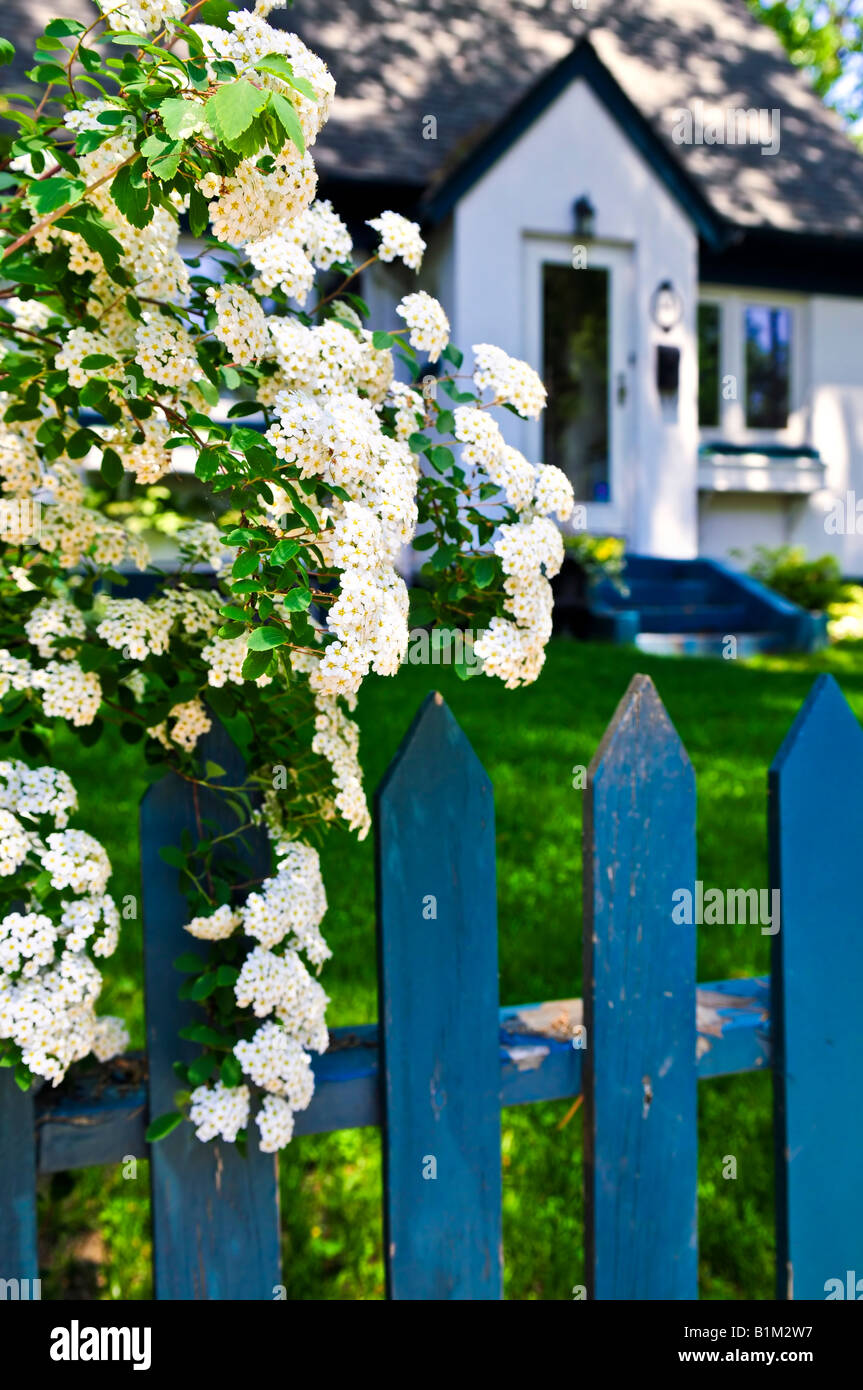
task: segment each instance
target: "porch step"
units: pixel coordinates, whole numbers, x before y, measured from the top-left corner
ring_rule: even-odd
[[[710,582],[703,578],[687,578],[672,580],[665,578],[656,579],[633,577],[627,573],[625,580],[629,591],[627,601],[631,606],[641,610],[645,607],[689,606],[710,603],[714,595]]]
[[[664,632],[649,631],[636,634],[635,643],[639,650],[654,655],[679,655],[729,658],[728,653],[727,636],[734,636],[736,640],[736,657],[741,659],[764,653],[780,651],[784,645],[780,635],[770,631],[754,632],[728,632],[721,634],[714,632]]]
[[[683,604],[678,601],[673,601],[663,605],[644,605],[636,600],[632,605],[639,610],[641,631],[645,633],[712,633],[721,634],[732,633],[752,627],[751,618],[748,622],[745,603],[709,603]]]

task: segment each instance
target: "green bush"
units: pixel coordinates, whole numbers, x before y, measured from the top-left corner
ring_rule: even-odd
[[[824,611],[844,598],[845,586],[837,560],[829,554],[807,561],[805,548],[784,545],[776,548],[756,546],[747,573],[785,598],[810,611]],[[742,556],[742,551],[732,550],[731,556]]]

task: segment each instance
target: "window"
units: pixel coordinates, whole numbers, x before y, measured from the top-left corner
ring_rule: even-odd
[[[790,371],[791,315],[788,309],[770,307],[766,305],[747,305],[744,312],[745,350],[745,411],[746,427],[754,429],[778,430],[787,428],[790,403]]]
[[[721,308],[718,304],[702,303],[698,305],[697,318],[698,358],[698,424],[703,427],[718,427],[720,423]]]
[[[542,267],[543,321],[543,376],[549,395],[544,417],[543,461],[561,467],[572,483],[577,500],[608,503],[610,494],[609,367],[609,321],[610,271],[604,268],[574,269],[566,264],[544,263]]]

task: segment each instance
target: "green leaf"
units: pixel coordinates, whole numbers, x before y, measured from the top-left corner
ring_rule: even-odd
[[[86,27],[82,22],[71,19],[56,18],[51,20],[45,28],[45,34],[50,37],[66,37],[80,34],[85,32]]]
[[[456,369],[460,368],[464,360],[464,356],[461,350],[451,343],[443,349],[442,354],[443,358],[449,361],[454,365]]]
[[[200,378],[197,383],[198,390],[208,404],[215,407],[219,401],[219,390],[217,386],[206,378]]]
[[[168,140],[159,132],[151,135],[142,143],[141,152],[147,159],[148,167],[158,178],[168,182],[173,179],[177,171],[183,150],[182,143]]]
[[[190,195],[189,210],[189,225],[193,236],[200,237],[205,232],[209,222],[209,205],[197,188],[192,188]]]
[[[42,215],[56,210],[68,203],[75,203],[81,196],[87,187],[82,179],[71,179],[65,176],[54,176],[30,185],[29,189],[34,208],[38,214]]]
[[[233,576],[239,579],[247,578],[253,573],[258,570],[260,562],[260,553],[253,551],[247,551],[240,554],[235,561],[232,568],[232,572]]]
[[[113,449],[106,449],[103,453],[101,463],[100,472],[103,479],[108,486],[112,488],[116,487],[123,477],[125,471],[120,457]]]
[[[397,340],[389,333],[381,330],[375,330],[372,335],[372,339],[373,347],[378,350],[382,350],[392,347]]]
[[[217,987],[217,976],[215,971],[211,971],[194,982],[189,992],[189,997],[195,1001],[199,1001],[208,997],[214,992]]]
[[[236,0],[207,0],[200,10],[198,17],[202,23],[227,30],[233,30],[233,26],[228,19],[228,15],[237,9]]]
[[[290,612],[301,612],[308,608],[312,601],[312,594],[307,588],[299,587],[289,591],[284,600],[284,607]]]
[[[305,153],[305,142],[300,121],[296,111],[291,102],[278,93],[271,93],[270,97],[272,108],[281,124],[289,137],[301,153]]]
[[[188,1075],[189,1083],[193,1086],[198,1086],[204,1083],[212,1074],[216,1068],[217,1062],[215,1057],[210,1054],[204,1054],[193,1060],[188,1069]]]
[[[226,775],[225,769],[217,763],[208,759],[205,768],[205,776],[209,779],[216,779]]]
[[[243,78],[223,85],[208,99],[205,107],[206,119],[220,140],[231,143],[244,133],[267,104],[269,94],[260,90]]]
[[[250,634],[247,647],[250,652],[269,652],[274,648],[290,641],[290,635],[284,628],[272,626],[263,626],[257,628]]]
[[[158,849],[159,856],[164,862],[173,867],[183,869],[186,863],[186,857],[182,851],[176,846],[165,846]]]
[[[478,661],[472,664],[468,664],[464,662],[458,662],[454,663],[454,667],[457,677],[463,681],[467,681],[477,675],[482,673],[483,669],[482,664]]]
[[[217,979],[219,987],[233,986],[239,977],[239,971],[236,967],[225,964],[221,964],[217,970]]]
[[[222,1062],[220,1070],[220,1077],[223,1083],[229,1087],[234,1087],[241,1084],[243,1076],[242,1068],[238,1060],[233,1054],[229,1054]]]
[[[149,224],[154,214],[155,209],[148,185],[143,176],[142,161],[137,159],[134,163],[124,166],[115,176],[110,186],[111,197],[120,211],[133,226],[140,229]]]
[[[428,457],[433,466],[439,473],[443,473],[454,464],[454,456],[451,450],[445,446],[439,445],[428,451]]]
[[[172,140],[182,140],[204,127],[206,123],[203,103],[190,101],[179,98],[167,98],[159,104],[158,112],[161,117],[165,131]]]
[[[476,564],[474,571],[474,578],[476,583],[479,588],[486,588],[492,581],[495,575],[497,567],[496,561],[493,557],[487,556],[482,556]]]
[[[89,247],[100,255],[109,273],[118,266],[123,254],[123,249],[119,241],[113,236],[95,208],[88,204],[83,207],[73,209],[58,220],[56,226],[78,233]]]
[[[195,464],[195,474],[204,481],[211,481],[219,471],[220,461],[219,455],[215,450],[205,449],[199,454]]]
[[[437,430],[442,434],[452,434],[455,429],[455,417],[453,412],[449,410],[441,410],[438,414],[436,424]]]
[[[267,672],[272,662],[271,650],[253,650],[248,652],[242,667],[242,674],[245,680],[254,681]]]
[[[285,538],[279,541],[269,557],[270,564],[277,566],[281,566],[285,564],[296,555],[300,548],[299,543],[289,538]]]
[[[117,359],[110,355],[102,353],[92,353],[83,358],[80,364],[84,370],[97,370],[103,367],[117,364]]]
[[[18,1062],[15,1068],[14,1077],[15,1083],[19,1089],[26,1092],[29,1088],[33,1080],[33,1075],[27,1066],[22,1062]]]
[[[183,1115],[177,1111],[164,1114],[151,1122],[147,1129],[145,1138],[148,1143],[154,1143],[170,1134],[183,1120]]]
[[[175,959],[172,963],[174,968],[183,973],[197,973],[205,966],[205,962],[198,956],[192,952],[185,952]]]

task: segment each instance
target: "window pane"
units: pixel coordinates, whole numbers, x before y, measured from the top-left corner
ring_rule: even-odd
[[[578,501],[608,501],[610,476],[609,447],[609,272],[604,269],[575,269],[561,264],[544,264],[543,269],[543,374],[548,393],[548,405],[544,415],[544,462],[560,467],[571,480]]]
[[[765,306],[747,306],[745,310],[746,392],[746,423],[749,428],[780,429],[787,427],[790,395],[790,351],[791,315],[789,310],[772,308]]]
[[[720,422],[720,329],[721,315],[720,306],[716,304],[699,304],[697,315],[698,349],[698,413],[699,425],[703,427],[717,427]]]

